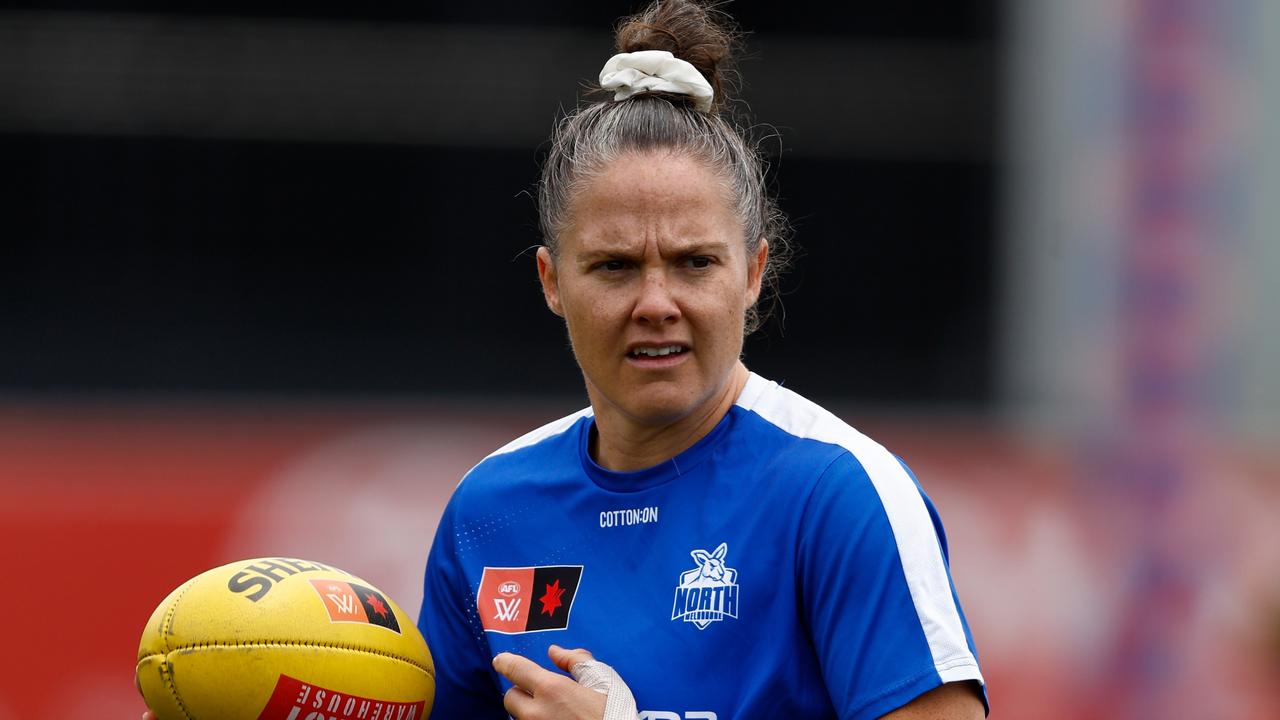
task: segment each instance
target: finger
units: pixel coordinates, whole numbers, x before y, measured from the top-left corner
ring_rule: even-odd
[[[574,649],[566,649],[553,644],[548,649],[548,655],[556,666],[566,672],[573,674],[573,668],[579,663],[589,661],[593,659],[592,654],[585,649],[580,648]]]
[[[536,702],[530,694],[519,687],[513,687],[508,690],[503,699],[504,708],[512,718],[532,717]]]
[[[522,688],[532,695],[536,695],[536,691],[544,677],[552,674],[532,661],[522,656],[504,652],[495,656],[493,662],[494,669],[518,687]]]

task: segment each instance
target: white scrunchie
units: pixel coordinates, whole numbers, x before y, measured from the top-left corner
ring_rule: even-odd
[[[569,671],[574,679],[584,687],[606,695],[606,704],[603,720],[636,720],[638,716],[637,707],[632,692],[614,669],[606,664],[595,659],[574,664]]]
[[[711,109],[714,92],[706,78],[689,62],[675,57],[668,51],[646,50],[630,53],[616,54],[607,61],[600,74],[601,88],[615,90],[614,100],[624,100],[638,94],[649,92],[665,92],[690,96],[694,99],[695,109],[705,113]]]

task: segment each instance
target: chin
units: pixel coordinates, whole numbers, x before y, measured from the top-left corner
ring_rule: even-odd
[[[695,412],[698,405],[695,399],[686,394],[670,394],[665,392],[641,391],[643,396],[636,402],[621,405],[624,411],[637,422],[649,425],[666,425],[682,419]]]
[[[634,410],[629,410],[627,414],[631,416],[632,420],[640,425],[651,426],[663,426],[672,424],[690,415],[689,408],[672,408],[668,407],[652,408],[647,407]]]

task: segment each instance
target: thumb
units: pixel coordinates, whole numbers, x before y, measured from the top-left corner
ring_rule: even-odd
[[[590,652],[584,649],[567,650],[553,644],[548,650],[548,654],[556,665],[567,672],[583,687],[606,696],[603,720],[634,720],[637,716],[636,703],[632,692],[614,669],[610,666],[593,658]]]
[[[559,668],[569,673],[578,684],[588,689],[607,695],[613,686],[615,678],[621,685],[621,680],[610,666],[594,659],[590,652],[584,649],[567,650],[553,644],[547,652]]]
[[[592,654],[583,648],[571,649],[566,649],[552,643],[548,649],[548,655],[555,665],[565,672],[578,679],[575,667],[583,663],[593,660]]]

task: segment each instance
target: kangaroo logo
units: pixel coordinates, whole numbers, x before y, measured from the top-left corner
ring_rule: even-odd
[[[697,564],[696,568],[681,573],[675,594],[671,619],[692,623],[700,630],[727,617],[737,619],[739,592],[737,581],[737,570],[727,567],[724,562],[727,552],[727,543],[722,543],[712,552],[697,548],[690,553]]]

